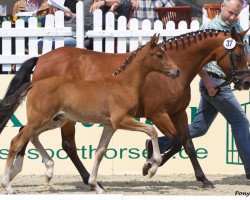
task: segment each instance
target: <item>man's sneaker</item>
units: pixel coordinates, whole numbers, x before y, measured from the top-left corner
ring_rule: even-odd
[[[149,139],[147,139],[145,144],[147,155],[147,160],[149,160],[152,156],[153,152],[152,141]]]

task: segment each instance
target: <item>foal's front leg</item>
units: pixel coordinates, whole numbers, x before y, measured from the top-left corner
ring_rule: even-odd
[[[53,176],[54,168],[54,162],[50,156],[48,154],[40,142],[39,138],[37,137],[40,135],[36,135],[30,140],[41,156],[42,158],[43,163],[44,163],[46,168],[45,177],[46,182],[49,183]]]
[[[112,126],[113,125],[105,125],[99,142],[97,149],[96,148],[95,158],[92,171],[90,175],[89,180],[88,182],[91,188],[91,190],[95,191],[100,194],[101,193],[105,192],[104,191],[97,183],[97,175],[100,163],[102,160],[103,156],[105,153],[107,149],[109,143],[115,131],[114,130]]]
[[[151,166],[149,170],[148,168],[148,172],[149,178],[150,178],[155,175],[156,172],[162,160],[160,153],[158,142],[158,135],[154,127],[154,126],[149,125],[139,122],[133,118],[129,116],[125,116],[127,117],[124,117],[120,124],[118,128],[134,131],[140,131],[146,133],[151,139],[152,140],[153,152],[152,158],[148,161],[147,162],[150,162],[150,167],[152,162],[152,168]],[[148,165],[147,163],[145,164]]]

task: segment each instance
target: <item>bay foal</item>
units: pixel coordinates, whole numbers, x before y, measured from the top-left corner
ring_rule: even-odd
[[[125,64],[116,71],[113,76],[101,79],[88,81],[83,79],[74,80],[63,77],[57,76],[39,81],[33,84],[31,88],[27,86],[23,88],[24,95],[30,89],[27,98],[27,124],[20,132],[17,136],[12,139],[6,164],[3,176],[2,184],[9,194],[14,193],[10,184],[13,162],[15,157],[22,147],[33,137],[40,134],[44,131],[64,126],[68,119],[85,123],[101,123],[105,125],[99,144],[97,148],[92,172],[89,178],[88,182],[92,190],[102,193],[103,189],[99,187],[96,180],[99,166],[111,138],[117,129],[124,129],[134,131],[140,131],[145,133],[152,139],[154,151],[152,162],[152,166],[148,172],[150,178],[156,173],[157,169],[161,162],[161,156],[159,150],[157,139],[157,133],[154,127],[136,121],[133,117],[136,114],[139,95],[147,74],[153,71],[159,72],[165,75],[175,78],[179,75],[179,71],[165,53],[163,48],[157,44],[159,36],[154,35],[150,41],[143,47],[134,52]],[[21,89],[15,91],[19,94]]]

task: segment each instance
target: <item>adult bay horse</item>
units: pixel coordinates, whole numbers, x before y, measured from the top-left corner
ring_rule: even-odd
[[[23,93],[28,94],[27,99],[27,125],[12,140],[3,176],[2,184],[9,194],[13,193],[10,183],[11,171],[14,159],[16,155],[20,150],[33,136],[38,135],[45,131],[64,126],[68,120],[78,121],[84,123],[101,123],[105,125],[96,153],[93,169],[88,181],[92,190],[102,193],[103,189],[98,186],[96,182],[99,165],[107,149],[110,140],[117,129],[121,129],[144,132],[152,139],[154,152],[153,154],[152,165],[148,172],[150,178],[156,173],[157,169],[161,162],[161,157],[157,140],[158,135],[154,127],[137,121],[134,118],[137,108],[139,95],[147,75],[151,72],[158,72],[164,75],[174,78],[179,77],[179,70],[168,57],[165,53],[164,48],[158,45],[159,36],[154,35],[147,44],[130,55],[130,59],[121,66],[112,76],[101,79],[92,80],[76,79],[70,79],[60,76],[55,76],[35,82],[29,87],[23,87]],[[13,99],[14,106],[18,103]],[[20,89],[16,92],[20,94]],[[21,94],[19,98],[23,98]]]
[[[247,71],[246,57],[243,50],[243,37],[247,31],[237,34],[234,28],[230,33],[212,30],[199,31],[180,36],[172,39],[163,44],[166,49],[166,53],[172,58],[181,71],[180,77],[174,81],[157,73],[152,73],[147,77],[140,96],[136,117],[144,117],[152,121],[158,129],[172,141],[173,145],[172,150],[166,155],[170,157],[181,148],[182,142],[186,151],[193,165],[197,180],[202,182],[204,187],[213,187],[212,183],[206,178],[197,160],[192,142],[189,136],[188,123],[186,109],[190,101],[190,84],[193,79],[205,64],[213,60],[217,60],[219,64],[226,74],[229,80],[234,81],[238,89],[249,89],[249,81],[247,77],[243,77],[244,73],[239,73],[238,70]],[[96,79],[108,76],[112,73],[117,66],[121,65],[124,61],[132,53],[124,54],[110,54],[98,53],[82,49],[67,47],[57,49],[38,58],[34,58],[27,61],[23,64],[23,70],[17,72],[6,94],[6,98],[26,82],[30,82],[27,76],[31,73],[34,66],[36,65],[34,72],[32,81],[35,82],[42,79],[54,76],[64,76],[70,79],[75,79],[80,78],[88,80]],[[76,167],[83,179],[84,183],[88,184],[89,174],[78,157],[74,138],[75,128],[73,122],[69,122],[61,128],[62,140],[62,146]],[[47,168],[46,176],[49,182],[53,174],[53,161],[43,149],[37,137],[31,140],[35,146],[39,149]],[[18,153],[14,166],[12,176],[14,177],[17,173],[21,171],[25,147]],[[231,37],[236,41],[236,46],[232,51],[232,64],[227,50],[223,45],[224,40]],[[3,127],[7,122],[0,124],[0,132]],[[8,116],[1,119],[1,122],[8,120]],[[183,137],[183,141],[179,140],[179,135]],[[238,79],[233,79],[236,75]],[[5,116],[9,115],[6,112]]]

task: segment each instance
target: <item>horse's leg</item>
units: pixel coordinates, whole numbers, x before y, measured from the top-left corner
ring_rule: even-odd
[[[158,139],[158,135],[154,127],[150,125],[145,124],[137,121],[133,118],[129,116],[123,118],[119,125],[119,128],[134,131],[140,131],[145,133],[150,137],[152,141],[153,151],[153,155],[151,159],[147,161],[145,165],[150,165],[150,167],[147,172],[150,178],[155,175],[156,172],[162,160],[160,154],[160,152],[157,137]]]
[[[35,135],[35,136],[30,139],[32,140],[30,140],[41,156],[42,158],[43,163],[44,163],[46,168],[45,177],[46,182],[49,183],[53,176],[54,168],[54,162],[42,145],[39,140],[39,135]]]
[[[182,142],[179,135],[178,135],[174,125],[173,124],[168,114],[166,113],[161,112],[157,114],[155,114],[149,118],[158,129],[171,141],[172,145],[172,147],[168,153],[163,155],[162,157],[162,161],[160,165],[161,166],[170,158],[176,153],[180,151],[182,146]],[[144,176],[147,175],[148,170],[151,168],[151,164],[149,163],[145,163],[143,167],[143,174]]]
[[[90,175],[89,173],[84,166],[79,158],[79,157],[76,150],[75,137],[75,127],[74,122],[70,121],[68,121],[62,128],[61,126],[62,143],[62,147],[69,157],[78,171],[82,178],[84,183],[87,184],[88,184],[89,177]],[[103,189],[102,185],[98,182],[98,185]]]
[[[9,194],[13,194],[14,192],[10,184],[10,180],[11,170],[13,167],[14,158],[21,149],[29,140],[34,132],[34,129],[27,125],[27,127],[26,125],[22,131],[12,139],[6,164],[2,178],[2,185],[6,190],[8,193]]]
[[[47,184],[51,180],[53,176],[54,166],[54,162],[50,156],[48,154],[42,145],[39,140],[38,135],[35,135],[31,140],[31,141],[42,157],[43,162],[44,162],[47,169],[45,173],[45,177]],[[22,169],[25,151],[28,143],[28,141],[21,149],[17,154],[16,158],[15,158],[13,166],[11,170],[10,180],[13,180],[16,175],[22,171]],[[19,133],[23,128],[25,127],[21,127],[19,130]]]
[[[10,177],[10,181],[12,181],[16,175],[22,171],[24,157],[26,148],[28,144],[28,142],[26,142],[26,143],[17,154],[17,155],[14,161],[11,171]],[[19,130],[19,133],[24,127],[23,125]]]
[[[186,111],[184,111],[180,113],[179,114],[172,117],[174,123],[177,128],[178,133],[180,133],[183,139],[183,144],[185,151],[189,157],[190,159],[195,172],[195,175],[197,180],[202,182],[203,184],[203,188],[214,188],[213,184],[207,179],[200,165],[196,156],[195,149],[192,140],[191,141],[188,125],[188,120],[187,116]]]
[[[115,131],[111,125],[105,125],[99,142],[97,149],[96,148],[95,158],[92,171],[89,178],[88,183],[93,191],[95,191],[99,193],[103,193],[104,191],[104,189],[99,187],[97,183],[97,175],[100,163],[102,160],[103,156],[105,153],[107,149],[109,143]]]

